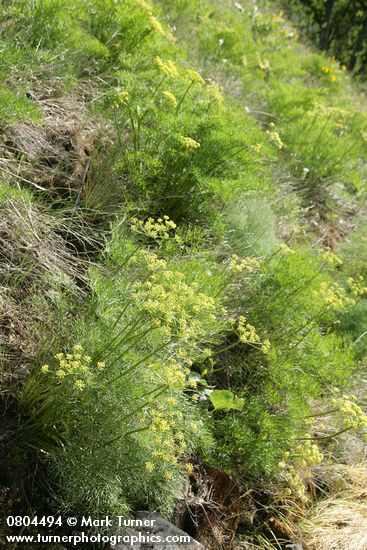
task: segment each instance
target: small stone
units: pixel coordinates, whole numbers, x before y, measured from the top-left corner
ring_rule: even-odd
[[[151,537],[160,537],[162,541],[168,536],[173,536],[184,537],[189,535],[167,520],[158,515],[147,512],[138,512],[135,519],[149,520],[154,524],[148,527],[127,528],[118,532],[117,535],[122,535],[137,536],[142,538],[145,534]],[[133,547],[127,542],[123,542],[111,547],[109,543],[105,550],[131,550],[132,547],[135,550],[207,550],[206,548],[191,537],[190,541],[181,543],[177,542],[171,544],[165,542],[162,544],[144,541],[135,543]]]

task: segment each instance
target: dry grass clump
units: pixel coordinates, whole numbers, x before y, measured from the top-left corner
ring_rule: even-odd
[[[328,466],[324,474],[328,492],[330,496],[316,504],[311,510],[306,520],[301,524],[301,528],[305,534],[305,541],[309,550],[367,550],[367,466],[365,462],[356,464],[336,464]]]
[[[88,264],[77,256],[73,239],[77,243],[78,235],[74,234],[71,224],[67,225],[64,219],[52,216],[41,208],[35,206],[29,198],[22,198],[21,194],[16,197],[9,187],[9,195],[0,201],[0,371],[4,371],[2,381],[10,376],[17,376],[26,371],[30,361],[39,351],[41,343],[56,332],[55,316],[64,296],[76,296],[82,294],[85,283],[85,270]]]
[[[70,228],[65,225],[63,221],[49,215],[28,201],[17,198],[9,198],[0,205],[0,276],[2,283],[14,286],[26,286],[41,276],[51,275],[60,278],[66,282],[66,279],[74,279],[81,274],[80,265],[75,262],[75,257],[65,246],[65,240],[62,233],[66,234],[70,233]]]
[[[92,144],[97,125],[91,122],[87,124],[85,113],[85,99],[83,93],[74,93],[64,97],[45,97],[32,91],[29,96],[37,105],[42,115],[41,125],[30,122],[24,122],[4,128],[0,150],[0,168],[10,181],[17,181],[27,185],[34,189],[60,191],[64,189],[79,191],[84,185],[89,167]]]
[[[367,503],[367,465],[364,461],[359,463],[351,464],[334,464],[326,463],[320,466],[320,471],[317,476],[322,479],[327,488],[327,494],[336,497],[347,498],[351,500],[366,500]]]
[[[304,524],[304,528],[306,535],[307,544],[310,550],[367,550],[367,502],[354,502],[351,500],[335,499],[331,498],[322,502],[315,507],[309,519]]]

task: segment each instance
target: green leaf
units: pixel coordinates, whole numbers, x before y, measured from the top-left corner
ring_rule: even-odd
[[[235,397],[233,393],[229,390],[213,390],[210,395],[210,399],[213,405],[216,410],[224,410],[222,409],[231,410],[242,410],[244,406],[244,399],[239,398]]]

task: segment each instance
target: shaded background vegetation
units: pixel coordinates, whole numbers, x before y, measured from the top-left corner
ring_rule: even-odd
[[[367,70],[367,3],[363,0],[310,0],[292,0],[282,4],[287,14],[291,16],[301,30],[312,39],[319,49],[333,55],[343,64],[357,76],[365,78]]]

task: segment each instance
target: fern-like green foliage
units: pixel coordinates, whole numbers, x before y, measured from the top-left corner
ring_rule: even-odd
[[[331,249],[320,248],[319,222],[329,223],[336,217],[338,200],[362,195],[366,178],[365,162],[367,117],[356,109],[358,95],[347,105],[350,80],[338,63],[306,49],[296,40],[296,31],[281,16],[237,3],[229,6],[218,0],[181,0],[148,2],[144,0],[17,0],[0,9],[1,42],[5,59],[0,90],[0,116],[3,124],[42,123],[31,88],[46,88],[53,97],[76,93],[86,105],[81,126],[96,142],[84,151],[89,158],[79,184],[77,199],[64,215],[54,192],[71,199],[70,189],[44,190],[50,213],[25,207],[21,236],[32,235],[31,246],[24,246],[19,257],[33,262],[31,272],[39,286],[35,265],[47,266],[48,284],[36,303],[42,303],[42,322],[56,308],[60,330],[40,329],[26,363],[31,371],[17,393],[18,428],[16,445],[36,451],[41,456],[56,492],[54,505],[65,512],[98,514],[123,513],[147,507],[170,515],[180,486],[193,461],[205,460],[244,480],[284,483],[290,465],[280,466],[285,456],[302,456],[299,440],[312,438],[307,418],[312,416],[314,403],[329,403],[347,383],[356,367],[355,344],[361,334],[365,303],[360,276],[366,271],[363,258],[346,267]],[[70,224],[55,223],[69,212],[92,237],[86,244]],[[68,260],[60,265],[42,244],[58,242]],[[25,192],[7,187],[0,190],[0,206]],[[315,465],[321,456],[311,444],[305,446],[306,466]],[[15,285],[19,301],[35,281],[24,279]],[[353,241],[340,250],[347,261],[357,255]],[[292,492],[302,497],[302,477],[293,474]],[[357,410],[338,400],[334,410]],[[79,269],[74,273],[70,257],[75,258]],[[314,209],[320,216],[309,224]],[[351,427],[366,427],[353,420]]]

